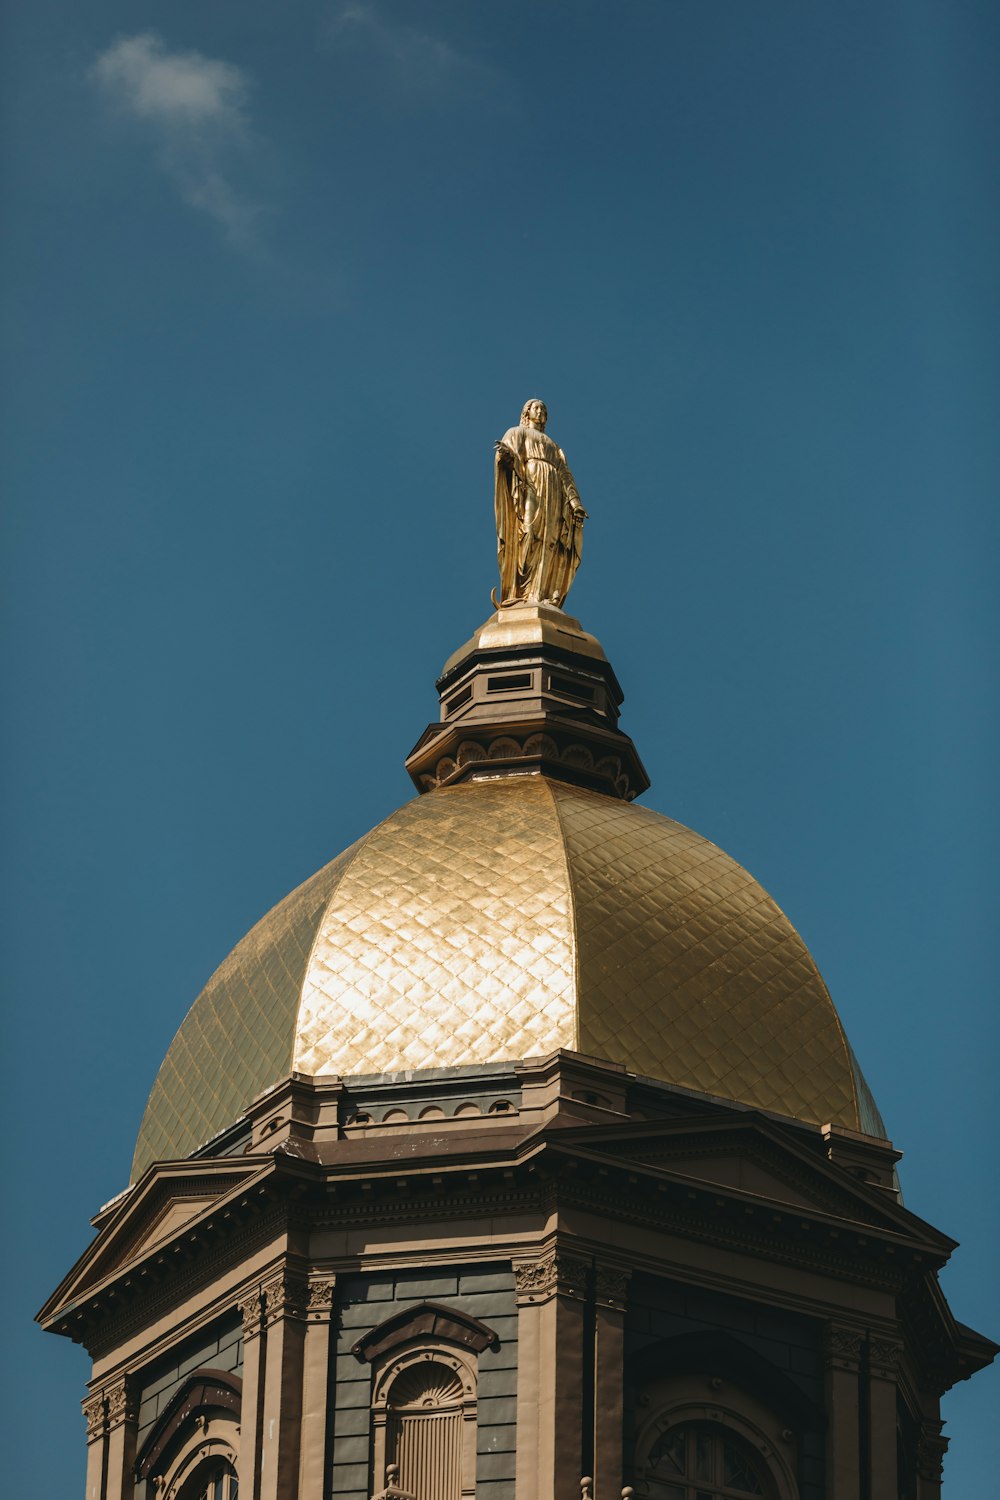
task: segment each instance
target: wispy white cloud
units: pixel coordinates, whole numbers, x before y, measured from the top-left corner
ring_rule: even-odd
[[[424,103],[430,100],[446,103],[460,95],[492,88],[500,78],[493,68],[464,53],[447,41],[417,27],[388,17],[373,5],[355,0],[340,7],[329,26],[328,35],[331,42],[342,47],[367,52],[378,60],[391,82],[395,96]]]
[[[233,242],[245,247],[252,245],[261,206],[250,199],[235,180],[248,153],[251,132],[247,107],[251,81],[244,70],[225,60],[210,58],[197,51],[171,51],[161,37],[150,32],[117,39],[95,62],[91,76],[98,89],[121,114],[143,125],[153,144],[159,166],[170,177],[185,203],[203,212],[221,226]]]

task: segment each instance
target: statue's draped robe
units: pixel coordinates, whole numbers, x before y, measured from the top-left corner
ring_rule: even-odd
[[[513,468],[496,464],[495,495],[500,581],[498,604],[550,602],[562,606],[581,559],[583,512],[576,486],[562,450],[544,431],[524,424],[509,430],[500,442],[515,455]]]

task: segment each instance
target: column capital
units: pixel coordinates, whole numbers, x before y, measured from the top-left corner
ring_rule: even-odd
[[[237,1305],[241,1314],[243,1325],[243,1338],[245,1343],[257,1337],[262,1330],[264,1302],[262,1292],[258,1286],[241,1293],[237,1300]]]
[[[932,1420],[923,1420],[920,1425],[917,1441],[917,1463],[918,1475],[922,1480],[937,1484],[941,1483],[943,1475],[943,1461],[950,1440],[942,1434],[943,1422]]]
[[[86,1441],[90,1444],[103,1438],[107,1430],[107,1419],[106,1400],[103,1391],[98,1391],[83,1399],[81,1404],[86,1426]]]
[[[872,1337],[869,1342],[869,1357],[871,1374],[875,1377],[894,1381],[897,1376],[898,1367],[903,1353],[903,1343],[894,1337]]]
[[[831,1323],[827,1325],[825,1347],[825,1361],[827,1368],[856,1372],[859,1367],[864,1336],[863,1330],[849,1324]]]
[[[312,1274],[308,1279],[308,1289],[306,1310],[308,1322],[329,1322],[332,1317],[336,1285],[336,1276],[332,1274]]]
[[[542,1302],[558,1294],[581,1300],[585,1300],[587,1277],[591,1266],[587,1259],[558,1250],[551,1250],[537,1259],[513,1262],[516,1299],[517,1304]]]
[[[628,1291],[631,1275],[631,1270],[608,1264],[598,1262],[595,1269],[595,1298],[598,1304],[618,1311],[624,1311],[626,1307]]]
[[[266,1326],[270,1326],[281,1319],[305,1320],[309,1293],[306,1277],[299,1272],[283,1268],[268,1279],[263,1285],[264,1317]]]
[[[124,1422],[137,1420],[138,1414],[137,1390],[134,1380],[129,1375],[124,1375],[105,1388],[108,1428],[112,1430]]]

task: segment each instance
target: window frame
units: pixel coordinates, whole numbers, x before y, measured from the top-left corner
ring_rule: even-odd
[[[462,1395],[456,1404],[461,1415],[460,1458],[460,1493],[463,1500],[474,1500],[476,1483],[478,1367],[464,1352],[450,1342],[422,1340],[403,1349],[395,1348],[375,1367],[371,1401],[371,1454],[373,1486],[380,1490],[390,1460],[388,1456],[388,1436],[392,1390],[398,1379],[407,1371],[425,1363],[439,1364],[455,1372],[461,1381]]]
[[[760,1462],[770,1482],[774,1500],[799,1500],[795,1437],[775,1413],[748,1392],[729,1382],[697,1375],[672,1377],[653,1382],[642,1391],[635,1441],[635,1487],[638,1497],[648,1493],[648,1457],[656,1441],[670,1429],[691,1423],[705,1423],[748,1444]],[[710,1390],[712,1399],[706,1399],[706,1385]]]

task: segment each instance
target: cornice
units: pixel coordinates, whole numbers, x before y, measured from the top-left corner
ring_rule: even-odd
[[[766,1167],[813,1202],[820,1214],[858,1221],[858,1209],[864,1206],[878,1223],[867,1222],[870,1229],[919,1240],[928,1253],[935,1253],[943,1265],[957,1242],[913,1214],[882,1188],[856,1179],[840,1164],[830,1161],[825,1152],[813,1149],[812,1134],[804,1141],[801,1122],[790,1126],[759,1111],[731,1111],[725,1118],[700,1115],[693,1119],[682,1116],[660,1121],[629,1121],[613,1126],[583,1126],[563,1131],[551,1141],[552,1149],[607,1164],[616,1160],[624,1165],[622,1147],[641,1147],[641,1158],[628,1161],[629,1170],[661,1167],[678,1157],[696,1158],[728,1152]],[[898,1160],[900,1153],[890,1151],[891,1160]]]
[[[117,1284],[129,1271],[141,1275],[144,1266],[159,1259],[179,1243],[196,1239],[203,1232],[214,1231],[213,1215],[225,1219],[239,1212],[233,1204],[255,1187],[255,1181],[273,1166],[273,1158],[247,1160],[242,1173],[229,1162],[222,1171],[219,1163],[186,1162],[183,1174],[174,1163],[152,1168],[140,1197],[130,1196],[117,1213],[107,1221],[37,1314],[35,1320],[50,1329],[69,1311],[101,1294],[106,1287]],[[206,1208],[163,1238],[149,1244],[145,1253],[131,1254],[142,1233],[150,1229],[150,1219],[142,1211],[160,1183],[208,1180],[231,1184],[213,1197],[208,1192]],[[137,1227],[131,1236],[122,1235],[123,1226],[134,1217]],[[114,1270],[101,1270],[113,1258]],[[120,1243],[125,1247],[121,1254],[113,1255]],[[176,1196],[191,1196],[181,1191]],[[87,1283],[88,1273],[94,1279]]]
[[[156,1255],[141,1270],[129,1265],[116,1283],[107,1284],[52,1319],[48,1327],[84,1345],[95,1359],[143,1328],[158,1321],[178,1303],[197,1293],[223,1273],[276,1235],[287,1222],[286,1206],[275,1202],[266,1210],[250,1214],[240,1229],[221,1235],[211,1248],[188,1246],[186,1256],[179,1264],[173,1253]],[[182,1255],[182,1247],[173,1247]]]
[[[107,1351],[210,1283],[271,1237],[316,1229],[413,1227],[445,1220],[472,1221],[530,1216],[539,1221],[563,1209],[581,1209],[600,1217],[787,1266],[817,1272],[836,1281],[894,1292],[922,1280],[932,1262],[925,1246],[884,1229],[762,1199],[744,1191],[670,1174],[661,1167],[575,1149],[567,1131],[552,1137],[539,1132],[509,1145],[506,1159],[491,1151],[485,1162],[469,1151],[428,1156],[410,1168],[395,1160],[327,1166],[277,1153],[256,1166],[255,1178],[228,1202],[228,1216],[203,1215],[70,1305],[53,1311],[48,1325],[97,1351]],[[308,1317],[311,1294],[306,1284],[273,1288],[257,1310],[243,1309],[257,1327],[273,1315]],[[746,1148],[755,1138],[745,1133],[739,1143]],[[676,1148],[690,1153],[691,1141]]]

